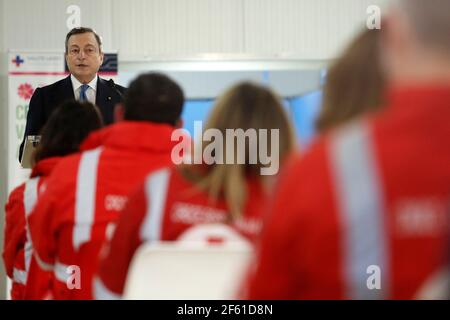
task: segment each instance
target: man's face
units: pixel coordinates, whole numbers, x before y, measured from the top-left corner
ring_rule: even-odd
[[[102,64],[104,55],[101,51],[93,33],[88,32],[81,34],[76,34],[71,36],[68,41],[68,46],[66,56],[66,62],[71,73],[82,83],[87,83],[92,80]]]

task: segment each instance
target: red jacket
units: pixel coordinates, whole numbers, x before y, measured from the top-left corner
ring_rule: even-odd
[[[232,222],[225,201],[212,202],[209,196],[203,191],[196,189],[195,185],[181,176],[177,169],[163,169],[148,176],[144,184],[130,197],[130,201],[120,218],[117,228],[106,255],[101,264],[98,277],[95,281],[95,295],[97,299],[121,299],[130,262],[137,249],[143,242],[176,240],[192,226],[202,224],[228,224],[251,242],[255,242],[259,235],[262,223],[262,214],[265,203],[266,196],[260,183],[256,180],[249,181],[247,186],[248,200],[245,206],[243,217]],[[152,204],[162,203],[161,207]],[[214,241],[216,239],[205,239]]]
[[[263,235],[262,244],[256,265],[256,271],[250,281],[248,299],[367,299],[374,298],[397,299],[412,299],[424,283],[443,269],[448,249],[450,186],[450,87],[431,88],[392,89],[388,96],[389,105],[385,112],[372,119],[354,123],[326,137],[301,159],[296,161],[283,178],[274,200],[271,218]]]
[[[91,285],[93,272],[97,269],[98,257],[104,241],[114,228],[119,213],[127,201],[127,196],[133,187],[144,179],[145,175],[151,171],[171,164],[171,151],[176,143],[170,140],[174,128],[168,125],[125,121],[92,133],[82,145],[83,153],[67,157],[57,167],[48,182],[47,190],[37,205],[30,219],[31,234],[39,262],[43,267],[54,272],[55,280],[53,295],[56,299],[88,299],[92,298]]]
[[[11,299],[39,299],[43,297],[49,288],[51,274],[40,270],[36,268],[36,262],[32,255],[33,251],[31,240],[28,233],[28,229],[27,218],[35,205],[41,190],[54,167],[62,159],[58,157],[53,157],[41,161],[34,166],[29,180],[16,188],[10,193],[8,201],[5,206],[6,220],[4,239],[3,258],[7,274],[12,280]],[[28,286],[33,283],[31,287]]]

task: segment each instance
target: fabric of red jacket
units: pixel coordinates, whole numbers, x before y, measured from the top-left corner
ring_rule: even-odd
[[[384,299],[412,299],[424,283],[445,266],[445,257],[449,252],[448,244],[450,189],[450,87],[429,87],[392,88],[389,92],[387,108],[382,113],[339,129],[322,139],[303,157],[294,161],[290,168],[282,178],[271,211],[271,218],[264,229],[254,275],[250,276],[247,297],[251,299],[333,299],[366,298],[350,295],[348,278],[359,279],[365,283],[353,282],[362,288],[372,273],[363,268],[360,274],[349,272],[348,257],[353,253],[346,251],[351,246],[365,248],[358,254],[367,256],[385,246],[385,267],[381,269],[381,288],[368,288],[359,292],[370,298],[379,290]],[[368,131],[367,148],[372,149],[375,178],[380,184],[380,210],[373,213],[381,218],[379,241],[372,246],[368,234],[378,226],[365,224],[366,213],[373,209],[370,202],[363,200],[354,224],[350,226],[345,219],[347,213],[341,210],[343,187],[336,178],[337,161],[332,155],[337,140],[355,126],[359,126]],[[350,167],[348,173],[357,172],[351,161],[340,165]],[[350,160],[359,158],[360,151],[348,155]],[[350,233],[359,235],[351,242],[347,241]],[[357,189],[352,196],[359,196]]]
[[[132,195],[119,221],[116,231],[100,267],[97,281],[101,283],[102,290],[107,292],[105,296],[104,292],[95,297],[100,299],[111,298],[121,298],[130,262],[137,248],[145,242],[154,241],[168,241],[177,240],[184,232],[197,225],[204,224],[226,224],[253,244],[259,237],[267,195],[259,180],[255,179],[249,179],[246,186],[248,199],[243,210],[243,217],[232,220],[225,201],[219,199],[214,202],[206,192],[200,189],[194,184],[185,179],[176,168],[172,168],[154,173],[148,176],[142,186]],[[159,213],[161,217],[161,224],[156,228],[159,234],[153,234],[150,228],[144,224],[150,217],[150,209],[152,198],[156,194],[150,185],[155,182],[164,186],[165,196],[163,209]],[[157,175],[164,178],[154,179]]]
[[[13,278],[13,273],[14,269],[25,271],[25,243],[30,240],[27,236],[27,228],[24,199],[25,182],[12,191],[5,206],[6,219],[4,235],[4,239],[3,258],[8,277]],[[15,300],[18,299],[39,299],[44,297],[48,290],[50,285],[51,273],[40,270],[37,266],[34,258],[32,256],[28,272],[26,285],[13,281],[11,291],[11,298]],[[37,163],[33,168],[30,178],[34,178],[39,177],[38,186],[38,191],[42,188],[56,164],[60,161],[61,157],[51,157],[43,160]]]
[[[170,140],[174,127],[168,125],[145,122],[123,121],[93,133],[84,141],[81,147],[84,152],[66,158],[57,166],[48,182],[46,191],[41,198],[30,218],[31,237],[40,263],[43,267],[54,271],[55,279],[52,293],[55,299],[92,299],[92,276],[97,267],[99,254],[105,239],[112,231],[119,214],[124,205],[131,190],[152,170],[171,165],[171,151],[176,143]],[[87,183],[84,179],[95,179],[92,192],[94,213],[92,223],[87,220],[76,220],[77,191],[83,193]],[[93,176],[83,176],[79,171],[82,159],[92,152],[99,152],[98,165]],[[74,246],[77,232],[88,236],[87,240],[80,243],[78,247]],[[65,273],[75,276],[65,283],[59,275]],[[59,266],[63,266],[65,270],[60,270]]]

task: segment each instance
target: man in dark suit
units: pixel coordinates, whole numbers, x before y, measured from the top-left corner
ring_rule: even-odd
[[[39,135],[40,130],[44,125],[52,112],[62,103],[68,100],[88,101],[98,106],[101,112],[103,119],[105,125],[112,124],[114,117],[114,106],[123,100],[123,95],[126,89],[124,87],[114,84],[113,80],[107,81],[98,77],[97,73],[103,62],[104,54],[101,47],[101,39],[91,28],[73,28],[66,36],[65,47],[65,58],[71,75],[64,79],[47,86],[36,89],[30,101],[24,137],[19,150],[19,162],[22,155],[25,138],[30,135]]]

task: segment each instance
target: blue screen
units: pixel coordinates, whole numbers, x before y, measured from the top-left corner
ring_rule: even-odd
[[[309,94],[299,97],[292,98],[288,100],[290,105],[291,120],[293,121],[294,127],[301,146],[304,147],[308,146],[313,140],[316,133],[315,126],[315,120],[317,117],[320,110],[322,95],[322,91],[316,91]]]
[[[185,102],[184,107],[182,114],[182,117],[184,124],[183,128],[189,131],[190,135],[194,138],[194,122],[197,121],[202,121],[205,123],[209,114],[209,113],[212,108],[214,101],[212,100],[189,100]]]
[[[293,124],[297,138],[301,146],[304,147],[308,146],[312,141],[315,135],[315,120],[320,110],[322,95],[322,91],[316,91],[306,95],[282,100],[283,104],[287,111]],[[205,123],[214,104],[214,100],[189,100],[185,102],[182,116],[184,123],[184,127],[194,138],[194,121],[202,121]]]

